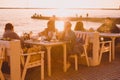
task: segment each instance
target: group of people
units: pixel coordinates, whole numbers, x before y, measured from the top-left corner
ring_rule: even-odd
[[[63,32],[59,34],[59,33],[55,26],[55,21],[56,20],[53,19],[49,20],[47,24],[47,28],[43,29],[45,30],[37,34],[40,36],[43,36],[43,34],[46,38],[46,40],[51,40],[51,39],[53,35],[53,33],[56,33],[56,37],[60,39],[61,40],[65,41],[69,41],[69,43],[67,45],[67,52],[69,53],[74,52],[78,54],[78,56],[81,52],[79,48],[80,47],[76,47],[79,49],[75,49],[76,42],[76,38],[75,33],[74,31],[86,31],[86,29],[85,29],[82,21],[78,21],[75,26],[74,30],[73,30],[71,29],[72,25],[70,21],[68,21],[64,22],[64,28]],[[105,20],[105,23],[104,23],[96,30],[101,33],[103,32],[104,33],[120,33],[120,29],[116,26],[116,23],[115,25],[111,18],[107,17]],[[4,31],[5,31],[3,35],[3,38],[7,38],[16,39],[20,40],[21,42],[22,47],[24,47],[24,42],[16,32],[14,32],[14,27],[11,23],[7,23],[5,26]]]
[[[60,39],[61,40],[68,41],[68,39],[71,43],[70,42],[68,51],[71,52],[70,50],[74,50],[72,49],[76,41],[76,37],[74,31],[86,31],[86,29],[85,29],[82,21],[78,21],[75,26],[74,30],[71,29],[72,25],[70,21],[65,21],[64,24],[64,29],[62,33],[62,34],[58,32],[58,31],[55,26],[55,21],[54,19],[50,19],[47,23],[47,28],[43,29],[45,30],[37,34],[40,36],[43,36],[43,34],[46,38],[46,40],[51,40],[51,39],[53,35],[53,33],[56,33],[56,37]],[[120,29],[116,26],[116,23],[115,25],[111,18],[107,17],[104,22],[100,27],[98,27],[97,31],[101,33],[120,33]],[[17,36],[19,35],[15,32],[14,31],[14,26],[10,23],[8,23],[5,25],[3,37],[4,38],[19,39],[21,42],[22,47],[24,47],[24,43],[23,38],[22,40],[20,36]]]

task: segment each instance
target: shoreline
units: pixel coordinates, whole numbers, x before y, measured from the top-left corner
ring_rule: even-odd
[[[60,20],[65,21],[66,20],[75,21],[79,21],[79,20],[93,22],[98,22],[103,23],[105,18],[93,17],[56,17],[54,14],[52,17],[48,16],[36,15],[31,16],[32,19],[44,20],[48,20],[52,18],[55,20]],[[111,18],[115,23],[116,24],[120,24],[120,18],[112,18],[111,16]]]
[[[87,21],[94,22],[99,22],[103,23],[105,18],[97,18],[93,17],[90,17],[86,18],[82,18],[83,21]],[[120,18],[111,18],[115,23],[116,24],[120,24]]]

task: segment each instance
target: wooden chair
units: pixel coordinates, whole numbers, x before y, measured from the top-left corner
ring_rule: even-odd
[[[25,79],[25,74],[26,76],[27,69],[39,66],[41,67],[41,80],[44,80],[44,51],[39,51],[41,52],[34,52],[30,53],[22,54],[21,58],[21,62],[23,66],[22,79],[23,80]],[[37,58],[36,59],[36,57],[37,57]]]
[[[0,80],[5,80],[4,76],[3,75],[1,68],[2,68],[2,64],[5,58],[5,46],[4,45],[0,45]]]
[[[81,40],[81,43],[83,44],[81,44],[83,48],[83,53],[79,53],[81,54],[81,57],[85,57],[85,59],[88,67],[90,64],[89,63],[87,51],[89,38],[87,33],[78,31],[78,33],[76,30],[75,34],[77,38],[77,39]],[[75,70],[78,70],[78,55],[74,54],[73,53],[70,57],[70,58],[74,58],[75,62]]]
[[[112,42],[110,41],[101,41],[100,44],[100,49],[99,58],[99,62],[100,64],[103,53],[108,53],[109,55],[109,62],[111,62],[111,46]]]

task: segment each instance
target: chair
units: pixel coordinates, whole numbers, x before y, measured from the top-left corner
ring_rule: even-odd
[[[22,67],[23,65],[22,79],[23,80],[25,79],[25,74],[26,76],[27,69],[39,66],[41,66],[41,80],[44,80],[44,51],[39,51],[41,52],[34,52],[30,53],[22,54],[21,59]],[[36,59],[36,57],[37,57],[37,58]]]
[[[100,64],[103,53],[108,53],[109,55],[109,62],[111,62],[111,46],[112,42],[110,41],[101,41],[100,44],[100,49],[99,58],[99,62]]]
[[[85,59],[88,67],[90,64],[89,63],[87,51],[89,38],[87,33],[83,32],[75,32],[75,34],[78,40],[79,38],[80,42],[81,43],[83,44],[81,44],[83,48],[83,53],[79,53],[81,54],[81,57],[85,57]],[[78,56],[76,54],[72,54],[70,57],[70,58],[74,58],[75,60],[75,70],[78,70]]]
[[[0,45],[0,80],[5,80],[4,76],[3,75],[1,68],[2,68],[2,64],[5,58],[5,46],[4,45]]]

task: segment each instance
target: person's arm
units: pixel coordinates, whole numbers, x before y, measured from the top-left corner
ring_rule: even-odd
[[[100,32],[104,32],[104,29],[103,29],[105,25],[103,23],[101,26],[97,28],[97,31]]]
[[[120,30],[114,23],[111,30],[111,33],[120,33]]]

